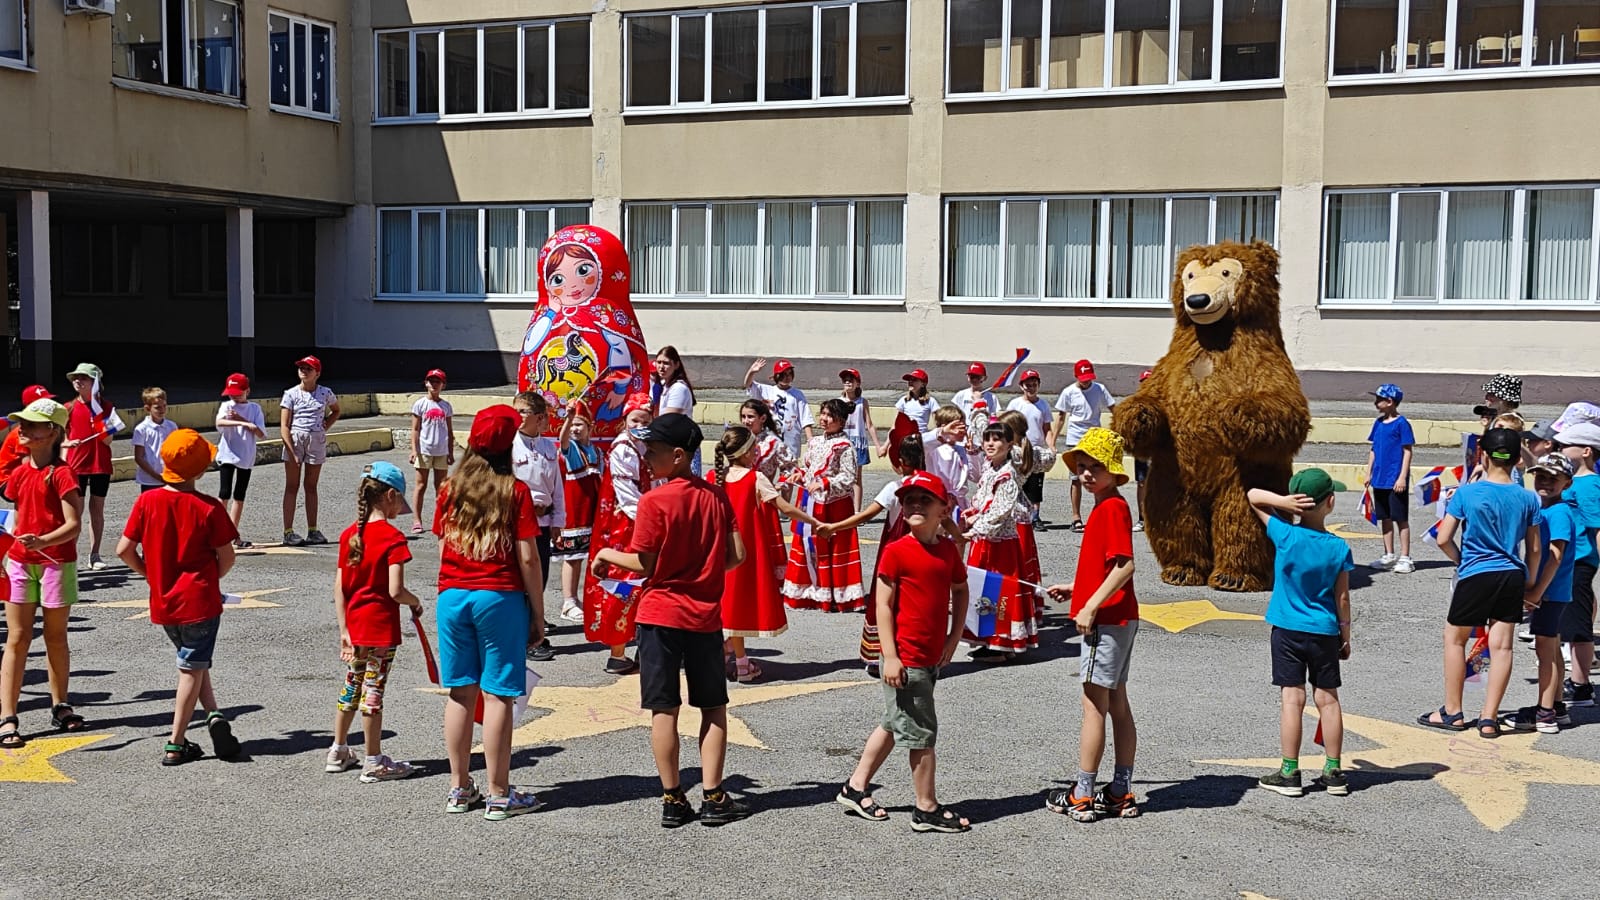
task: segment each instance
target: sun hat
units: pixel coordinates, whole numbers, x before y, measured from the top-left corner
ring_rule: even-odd
[[[1373,391],[1368,391],[1369,395],[1379,399],[1385,399],[1400,402],[1403,398],[1403,392],[1399,386],[1393,383],[1384,383],[1379,385],[1377,389]]]
[[[162,480],[170,484],[176,484],[196,478],[209,468],[218,449],[193,429],[178,429],[166,438],[161,445],[160,454],[163,465]]]
[[[402,500],[401,514],[410,514],[412,510],[405,499],[407,493],[405,476],[402,470],[393,464],[385,461],[378,461],[364,467],[364,475],[380,482],[398,492]]]
[[[511,405],[497,404],[482,409],[475,415],[468,438],[468,447],[477,453],[499,455],[510,451],[515,435],[521,424],[521,417]]]
[[[1539,458],[1534,465],[1528,468],[1527,472],[1543,472],[1556,477],[1564,477],[1570,479],[1574,476],[1576,468],[1573,462],[1563,454],[1557,453],[1550,453]]]
[[[896,497],[902,498],[911,491],[920,490],[930,493],[942,503],[947,503],[948,493],[945,485],[940,477],[926,471],[919,470],[904,478],[895,492]]]
[[[1522,379],[1515,376],[1501,373],[1496,375],[1482,385],[1483,394],[1495,396],[1505,401],[1517,404],[1521,404]]]
[[[1081,454],[1104,465],[1108,472],[1116,478],[1119,486],[1128,483],[1129,477],[1123,465],[1124,448],[1122,436],[1111,430],[1103,427],[1096,427],[1088,430],[1076,446],[1067,451],[1068,456],[1075,459],[1076,455]]]
[[[985,365],[981,362],[974,362],[970,364],[966,373],[970,376],[974,375],[978,376],[987,377],[987,373]]]
[[[1569,404],[1552,425],[1553,430],[1558,432],[1572,425],[1585,422],[1593,424],[1600,424],[1600,407],[1592,403],[1579,401]]]
[[[230,397],[238,396],[250,390],[250,382],[247,376],[242,373],[233,373],[227,379],[221,396]]]
[[[17,420],[50,423],[62,428],[66,427],[68,419],[68,409],[52,399],[42,398],[30,402],[24,410],[12,414],[6,418],[13,421]]]
[[[642,440],[649,442],[658,442],[691,453],[700,446],[704,439],[702,431],[691,417],[678,413],[669,413],[657,417],[647,426],[634,430],[634,435]]]
[[[1320,503],[1332,494],[1345,491],[1346,487],[1343,483],[1335,480],[1324,469],[1312,467],[1295,473],[1290,479],[1287,490],[1291,494],[1303,494],[1316,503]]]
[[[69,379],[75,376],[82,376],[94,380],[102,377],[102,370],[94,364],[85,362],[80,364],[74,369],[66,373]]]
[[[1568,427],[1560,431],[1555,438],[1557,443],[1564,446],[1572,446],[1587,447],[1600,450],[1600,426],[1592,423],[1583,422]]]

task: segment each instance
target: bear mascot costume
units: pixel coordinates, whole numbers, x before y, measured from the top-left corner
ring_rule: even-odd
[[[1146,531],[1166,583],[1234,591],[1262,591],[1271,586],[1275,552],[1245,496],[1248,488],[1286,491],[1293,461],[1310,431],[1310,409],[1284,345],[1280,324],[1277,253],[1269,244],[1224,243],[1187,248],[1179,257],[1171,297],[1176,322],[1168,350],[1134,394],[1113,408],[1113,427],[1125,440],[1130,454],[1150,461],[1145,511]]]
[[[557,436],[567,415],[567,402],[578,398],[593,415],[592,440],[605,450],[622,428],[627,396],[646,390],[652,361],[631,304],[629,260],[622,242],[610,232],[589,224],[561,228],[544,244],[537,261],[538,301],[522,346],[518,381],[520,390],[542,393],[549,406],[549,436]]]

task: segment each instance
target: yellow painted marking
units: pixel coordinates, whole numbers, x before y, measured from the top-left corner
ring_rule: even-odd
[[[314,555],[314,551],[302,549],[298,547],[285,546],[281,544],[257,544],[248,549],[236,551],[236,556],[283,555]]]
[[[75,783],[73,779],[64,774],[51,763],[51,758],[65,752],[78,749],[88,744],[112,738],[112,734],[99,733],[95,734],[30,739],[22,748],[0,749],[0,782],[53,783]]]
[[[1600,787],[1600,762],[1550,753],[1534,748],[1538,734],[1506,732],[1499,740],[1491,742],[1478,738],[1474,731],[1448,733],[1347,714],[1343,716],[1345,731],[1359,734],[1381,744],[1377,749],[1362,751],[1343,750],[1348,770],[1360,771],[1384,770],[1428,778],[1452,794],[1488,829],[1497,833],[1520,818],[1528,807],[1528,785],[1541,784]],[[1207,764],[1264,769],[1277,767],[1281,760],[1274,758],[1196,761]]]
[[[1239,891],[1239,897],[1243,900],[1275,900],[1275,898],[1271,898],[1266,895],[1250,891]]]
[[[286,591],[290,588],[272,589],[240,592],[241,601],[236,604],[227,604],[223,606],[224,611],[244,609],[280,608],[281,604],[258,599],[263,596]],[[148,605],[148,598],[93,603],[92,607],[139,609],[144,611],[128,617],[128,621],[149,618]]]
[[[1381,539],[1381,533],[1375,533],[1352,531],[1348,530],[1350,526],[1341,523],[1337,523],[1332,525],[1327,526],[1327,532],[1348,540],[1353,539]]]
[[[1171,633],[1177,633],[1199,624],[1212,621],[1227,621],[1231,620],[1259,622],[1264,620],[1262,616],[1235,612],[1220,609],[1208,600],[1191,600],[1162,604],[1141,605],[1140,612],[1141,619],[1152,622]]]

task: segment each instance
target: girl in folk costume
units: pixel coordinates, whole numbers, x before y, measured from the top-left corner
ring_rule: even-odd
[[[871,409],[862,389],[862,380],[859,370],[852,368],[841,369],[839,376],[842,382],[841,397],[850,406],[851,412],[844,431],[854,444],[857,466],[864,469],[870,463],[870,452],[868,448],[878,446],[877,431],[872,418]],[[859,479],[854,488],[853,499],[856,509],[861,505],[863,487]]]
[[[651,487],[650,472],[643,462],[645,447],[632,433],[633,429],[646,427],[653,419],[649,394],[637,392],[626,400],[624,419],[627,428],[612,441],[606,476],[602,480],[595,524],[590,543],[589,558],[592,572],[596,554],[603,546],[625,550],[631,542],[639,497]],[[636,604],[605,590],[597,579],[590,579],[585,588],[584,609],[584,630],[587,639],[607,644],[611,652],[604,669],[608,674],[627,675],[638,671],[638,664],[625,655],[626,645],[635,638]]]
[[[1019,479],[1024,481],[1035,473],[1046,473],[1056,461],[1056,452],[1051,448],[1034,445],[1026,438],[1027,420],[1019,411],[1009,410],[999,415],[998,420],[1010,426],[1014,435],[1019,436],[1012,450],[1011,461]],[[1042,585],[1042,574],[1033,524],[1038,508],[1023,494],[1018,493],[1019,512],[1016,526],[1022,553],[1022,579]],[[1043,597],[1034,609],[1036,621],[1042,622],[1044,607]]]
[[[740,424],[754,434],[757,440],[755,468],[768,478],[774,485],[781,488],[793,471],[795,462],[782,438],[781,431],[766,402],[759,399],[749,399],[740,406]]]
[[[975,538],[966,563],[971,567],[1018,578],[1023,578],[1023,557],[1016,526],[1020,511],[1017,500],[1020,490],[1020,480],[1011,462],[1011,451],[1016,439],[1011,427],[1002,422],[992,422],[984,433],[982,443],[987,463],[978,487],[971,497],[972,507],[962,515],[966,533]],[[1021,651],[1037,646],[1036,601],[1031,585],[1018,585],[1014,593],[1008,588],[995,603],[992,634],[975,634],[969,629],[962,638],[979,648],[971,654],[973,659],[989,662],[1010,662]]]
[[[808,540],[805,534],[795,534],[787,563],[782,591],[788,605],[797,609],[816,609],[828,612],[860,612],[866,605],[863,592],[858,538],[854,530],[825,537],[817,535]],[[799,479],[809,499],[799,505],[821,523],[840,522],[854,514],[853,487],[859,476],[853,446],[843,430],[850,413],[849,405],[837,397],[823,402],[817,421],[825,433],[810,440],[800,466]]]
[[[572,423],[561,449],[560,465],[563,478],[564,524],[552,541],[552,559],[562,563],[561,580],[563,602],[562,619],[576,624],[584,621],[580,591],[597,514],[604,470],[604,456],[590,440],[591,414],[580,400],[569,400],[567,419]]]
[[[776,637],[788,629],[780,586],[785,564],[785,550],[777,514],[780,510],[793,519],[817,528],[818,520],[784,500],[770,480],[755,467],[757,438],[745,427],[736,426],[726,429],[716,449],[715,469],[717,478],[733,508],[737,526],[747,550],[746,562],[725,572],[725,584],[721,608],[727,651],[733,656],[730,678],[746,684],[762,677],[761,668],[746,655],[745,637]]]

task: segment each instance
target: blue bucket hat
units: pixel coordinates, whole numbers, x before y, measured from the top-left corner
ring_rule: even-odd
[[[1387,399],[1399,403],[1403,398],[1403,392],[1399,386],[1393,383],[1383,383],[1376,390],[1368,392],[1371,396],[1380,399]]]

